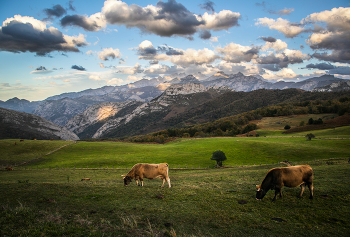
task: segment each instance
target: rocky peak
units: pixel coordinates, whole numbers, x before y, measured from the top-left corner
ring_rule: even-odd
[[[174,95],[178,95],[182,94],[183,95],[196,93],[201,92],[203,92],[207,90],[202,84],[196,83],[188,83],[186,84],[179,84],[173,85],[169,87],[164,91],[163,95],[171,96]]]

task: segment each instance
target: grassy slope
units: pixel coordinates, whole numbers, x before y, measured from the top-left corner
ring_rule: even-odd
[[[348,147],[350,143],[349,139],[343,140],[338,139],[330,140],[321,140],[315,139],[308,141],[303,137],[293,137],[289,136],[279,137],[261,137],[256,138],[238,137],[213,138],[197,139],[179,139],[163,145],[153,144],[141,144],[114,142],[78,142],[62,149],[50,155],[42,157],[35,162],[27,165],[29,166],[51,168],[59,166],[82,168],[90,167],[88,168],[110,167],[108,168],[130,167],[136,163],[158,163],[165,162],[169,163],[171,167],[185,167],[186,163],[188,168],[195,167],[213,167],[216,163],[210,159],[212,154],[215,150],[221,150],[225,152],[227,159],[224,163],[226,166],[254,164],[266,163],[271,164],[286,160],[294,162],[308,161],[316,159],[341,158],[345,158],[350,156],[350,151]],[[8,146],[7,151],[2,159],[7,160],[12,160],[12,155],[19,146]],[[26,141],[26,143],[34,143],[39,141]],[[26,157],[32,157],[28,154],[22,154]],[[328,134],[334,131],[331,129]]]
[[[11,172],[0,171],[0,236],[61,236],[66,235],[85,236],[182,236],[346,236],[350,230],[350,196],[348,156],[350,156],[349,139],[315,139],[308,141],[300,134],[280,135],[281,131],[265,130],[270,133],[268,137],[246,138],[180,139],[164,145],[105,142],[80,142],[73,144],[40,159],[34,163],[33,170],[16,170]],[[137,187],[134,182],[127,188],[123,187],[121,175],[126,173],[127,169],[90,170],[82,169],[66,169],[36,170],[37,166],[78,166],[88,167],[131,165],[138,162],[168,162],[173,166],[180,164],[213,166],[214,162],[210,160],[211,152],[219,149],[223,150],[228,158],[225,164],[250,164],[262,162],[275,163],[275,165],[261,165],[219,169],[185,170],[173,169],[169,171],[173,188],[160,188],[161,180],[145,180],[145,188]],[[255,201],[255,185],[260,183],[268,170],[277,166],[276,162],[286,160],[303,164],[308,163],[313,167],[315,175],[315,200],[309,201],[307,189],[302,199],[298,199],[299,188],[283,188],[284,197],[272,204],[273,191],[269,192],[262,202]],[[29,161],[67,143],[55,141],[25,141],[22,148],[13,145],[14,140],[1,140],[2,155],[1,160],[8,160],[12,159]],[[349,135],[349,126],[334,129],[312,132],[317,136],[332,138]],[[81,182],[81,178],[91,178],[91,182]],[[160,200],[156,195],[164,195]],[[239,204],[242,199],[247,204]]]
[[[346,236],[350,230],[350,209],[349,166],[345,159],[336,161],[332,161],[327,164],[318,162],[311,164],[315,174],[315,197],[312,201],[308,199],[309,191],[305,191],[302,199],[298,199],[299,188],[283,188],[284,197],[272,204],[273,191],[269,192],[261,202],[255,201],[255,185],[260,183],[268,170],[274,166],[258,166],[247,168],[240,168],[197,170],[171,170],[170,175],[173,188],[160,188],[161,180],[145,180],[145,187],[137,187],[134,182],[128,187],[123,187],[120,175],[126,172],[122,170],[50,170],[1,172],[0,191],[0,236],[35,236],[39,235],[54,236],[72,235],[77,236],[176,236],[215,236]],[[91,182],[81,182],[80,178],[91,177]],[[164,195],[160,200],[156,195]],[[239,204],[243,199],[247,204]]]

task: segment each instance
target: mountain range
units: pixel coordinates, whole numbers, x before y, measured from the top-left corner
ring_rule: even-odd
[[[188,123],[188,119],[199,116],[199,121],[206,121],[210,119],[219,118],[225,101],[212,105],[214,100],[222,100],[224,94],[230,95],[230,102],[233,97],[237,104],[228,106],[236,113],[249,111],[246,109],[256,109],[258,105],[263,107],[272,103],[263,103],[264,99],[260,96],[260,103],[252,98],[257,90],[259,94],[274,94],[271,89],[287,90],[292,88],[307,91],[332,91],[349,90],[350,81],[337,78],[331,75],[325,75],[298,82],[286,82],[282,81],[274,83],[269,82],[258,76],[246,76],[241,73],[228,75],[220,71],[211,76],[200,80],[192,75],[178,74],[166,77],[160,77],[149,80],[145,79],[124,86],[108,86],[96,89],[91,89],[79,92],[67,93],[50,97],[43,101],[32,102],[15,98],[9,100],[5,102],[0,101],[0,107],[4,107],[19,111],[30,112],[48,120],[77,134],[82,139],[93,137],[97,138],[115,136],[127,136],[151,132],[171,126],[176,126],[181,123]],[[245,109],[236,109],[242,98],[248,96],[242,92],[248,92],[250,99],[246,97],[244,103],[248,105]],[[253,102],[257,106],[248,106]],[[276,104],[283,101],[276,99]],[[290,96],[290,92],[282,93]]]

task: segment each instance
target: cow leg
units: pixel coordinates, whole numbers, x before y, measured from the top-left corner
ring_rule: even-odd
[[[163,188],[165,183],[165,178],[162,176],[159,177],[161,178],[163,182],[161,187]]]
[[[143,188],[143,179],[140,178],[141,185]]]
[[[281,190],[283,189],[276,187],[275,188],[275,195],[272,201],[272,202],[276,201],[277,194],[279,194],[280,198],[282,198],[282,191]]]
[[[310,197],[308,198],[313,199],[313,184],[311,183],[307,185],[309,186],[308,187],[310,191]]]
[[[169,187],[170,189],[171,187],[170,178],[168,176],[167,180]]]
[[[306,184],[304,183],[300,185],[301,189],[300,193],[298,197],[301,198],[305,189]]]

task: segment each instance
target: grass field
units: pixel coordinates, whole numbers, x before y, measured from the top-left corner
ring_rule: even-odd
[[[303,198],[298,199],[299,188],[283,188],[284,197],[272,203],[273,191],[270,191],[262,201],[255,201],[255,185],[260,183],[269,169],[276,166],[257,166],[253,167],[198,170],[170,170],[172,188],[160,188],[161,180],[145,180],[145,187],[137,187],[133,181],[129,187],[124,187],[120,175],[127,172],[123,170],[41,170],[1,171],[0,192],[0,236],[177,236],[347,236],[350,230],[350,206],[349,165],[345,159],[338,159],[312,163],[315,175],[314,188],[314,200],[308,200],[309,190],[305,191]],[[83,178],[91,178],[88,182],[79,181]]]
[[[311,131],[319,139],[305,140],[305,133],[283,135],[280,130],[266,128],[257,131],[261,137],[236,137],[193,139],[179,139],[163,145],[108,142],[31,141],[0,140],[1,157],[0,165],[4,167],[15,164],[14,171],[0,170],[0,236],[347,236],[350,232],[350,166],[348,162],[350,155],[349,127],[341,127],[334,129]],[[274,194],[271,190],[262,201],[255,201],[255,185],[260,184],[270,168],[284,166],[277,163],[287,159],[294,164],[310,164],[314,171],[314,200],[308,200],[309,190],[305,190],[303,198],[297,198],[300,188],[283,188],[283,198],[271,203]],[[127,188],[123,186],[121,175],[126,174],[133,164],[146,161],[150,163],[167,162],[171,165],[170,176],[173,188],[160,188],[161,180],[144,180],[145,187],[137,187],[133,181]],[[224,165],[231,168],[213,169],[215,162],[209,159],[214,150],[223,150],[228,158]],[[85,183],[82,178],[91,178]],[[184,169],[186,164],[189,169]]]
[[[90,142],[64,143],[60,141],[26,141],[13,146],[14,140],[1,140],[0,145],[4,150],[0,165],[9,166],[20,163],[26,163],[18,168],[24,169],[61,168],[121,168],[130,167],[136,163],[158,163],[167,162],[171,168],[186,168],[209,168],[214,167],[215,161],[210,160],[212,153],[217,150],[221,150],[226,154],[227,158],[223,165],[227,166],[273,164],[286,160],[297,163],[305,161],[335,158],[345,158],[350,157],[350,140],[338,138],[349,138],[350,126],[312,132],[318,137],[323,138],[306,141],[305,133],[282,135],[273,130],[257,130],[265,136],[255,137],[230,137],[195,139],[180,139],[162,145],[156,144],[142,144],[115,142]],[[50,149],[43,151],[47,143],[51,144],[53,149],[67,144],[69,145],[49,155],[45,155]]]

